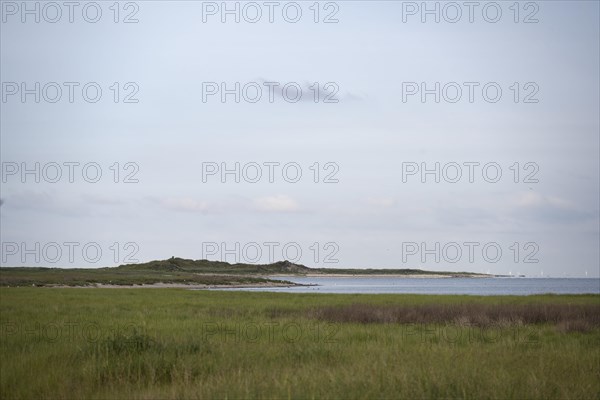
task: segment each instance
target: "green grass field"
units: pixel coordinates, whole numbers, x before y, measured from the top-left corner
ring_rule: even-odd
[[[140,399],[177,398],[479,398],[600,399],[600,296],[513,296],[491,297],[455,296],[299,294],[184,290],[180,289],[96,289],[0,288],[0,399],[65,398],[129,398]]]

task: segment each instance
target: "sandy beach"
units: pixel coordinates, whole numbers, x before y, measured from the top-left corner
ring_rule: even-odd
[[[279,278],[292,277],[304,277],[341,278],[356,278],[358,277],[367,278],[371,277],[376,278],[458,278],[477,278],[492,277],[487,275],[463,275],[459,274],[453,275],[429,274],[416,274],[412,275],[400,274],[308,274],[304,275],[270,275],[267,277],[275,277]]]

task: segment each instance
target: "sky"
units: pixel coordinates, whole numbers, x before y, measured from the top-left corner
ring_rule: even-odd
[[[263,263],[286,259],[312,267],[347,268],[411,268],[552,277],[598,277],[600,273],[599,172],[600,131],[599,2],[591,1],[485,2],[403,2],[399,1],[263,2],[138,1],[134,2],[24,2],[1,1],[0,74],[2,85],[0,129],[2,266],[103,267],[172,257]]]

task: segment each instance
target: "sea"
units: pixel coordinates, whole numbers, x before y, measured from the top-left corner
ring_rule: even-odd
[[[600,278],[519,278],[515,277],[471,278],[419,278],[387,277],[318,277],[274,276],[269,279],[284,280],[308,286],[244,288],[230,288],[217,290],[233,290],[301,293],[326,293],[411,294],[441,294],[476,295],[522,295],[545,294],[600,294]]]

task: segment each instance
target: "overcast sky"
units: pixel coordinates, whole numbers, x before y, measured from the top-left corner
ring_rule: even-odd
[[[100,267],[172,257],[266,263],[286,258],[313,267],[415,268],[549,276],[599,276],[599,3],[595,1],[561,1],[480,3],[472,9],[459,3],[426,3],[429,10],[439,9],[439,16],[422,12],[421,2],[363,1],[312,2],[226,3],[240,15],[222,13],[222,3],[147,1],[119,3],[118,15],[112,2],[80,3],[71,10],[61,3],[26,3],[31,13],[24,12],[21,2],[2,1],[1,52],[2,266],[28,265]],[[223,167],[233,171],[239,162],[239,183],[234,172],[222,175]]]

